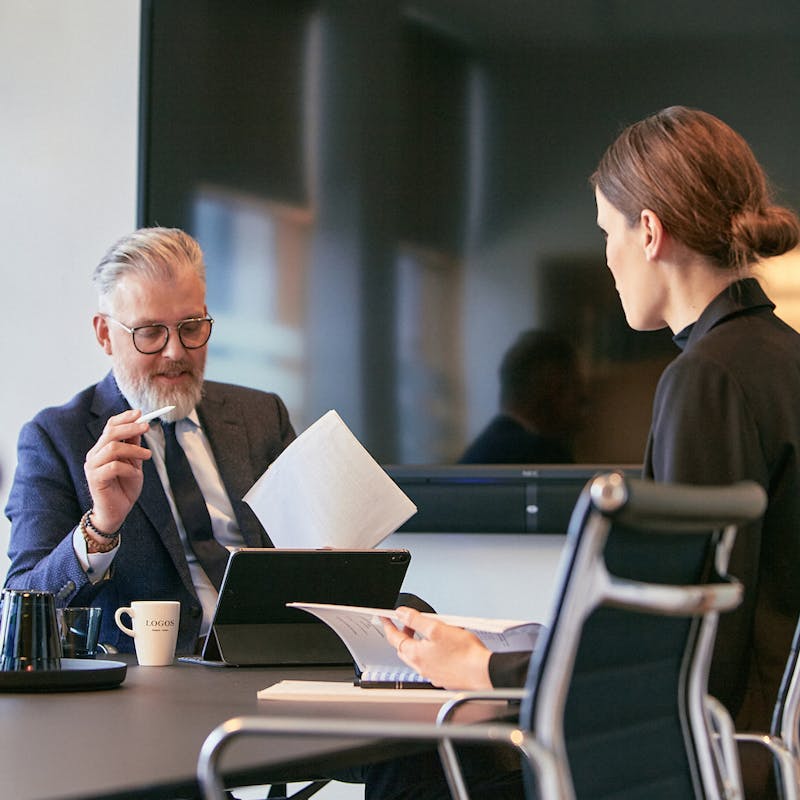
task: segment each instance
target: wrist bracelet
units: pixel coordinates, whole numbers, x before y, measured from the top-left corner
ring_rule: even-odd
[[[85,526],[81,525],[80,530],[86,545],[88,554],[101,553],[107,553],[118,547],[120,541],[119,536],[106,542],[100,542],[91,536]]]
[[[86,511],[81,520],[80,524],[82,531],[88,531],[97,536],[107,540],[114,540],[118,538],[120,534],[120,529],[112,533],[106,533],[96,528],[91,521],[91,515],[93,511],[93,508]]]

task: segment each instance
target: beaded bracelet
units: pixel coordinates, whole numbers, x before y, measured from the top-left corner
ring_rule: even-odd
[[[79,527],[82,535],[86,544],[88,553],[106,553],[118,547],[120,531],[119,530],[112,534],[108,534],[98,530],[92,525],[90,517],[93,509],[90,509],[82,516]],[[106,540],[105,542],[99,542],[90,533],[90,531]]]
[[[106,533],[101,531],[94,526],[91,520],[91,515],[93,512],[93,508],[86,511],[81,520],[81,527],[102,538],[110,540],[118,538],[120,534],[120,529],[112,533]]]
[[[87,547],[87,553],[105,553],[109,552],[117,547],[119,543],[119,531],[112,535],[107,534],[98,530],[91,524],[90,517],[92,510],[91,508],[82,516],[79,527]],[[90,534],[90,530],[96,533],[106,541],[101,543]]]
[[[91,554],[98,553],[106,553],[115,549],[119,543],[119,538],[104,543],[100,543],[89,534],[85,527],[81,527],[81,532],[87,547],[87,553]]]

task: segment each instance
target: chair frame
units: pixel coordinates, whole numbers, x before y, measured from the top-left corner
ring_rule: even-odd
[[[426,723],[393,722],[388,727],[385,721],[360,720],[348,719],[346,727],[337,719],[309,719],[285,717],[242,716],[230,719],[215,728],[204,741],[198,761],[197,776],[205,798],[209,800],[223,800],[225,788],[220,774],[219,763],[225,751],[237,737],[273,735],[302,737],[361,738],[372,740],[381,738],[394,740],[475,743],[485,744],[489,742],[511,747],[526,759],[545,797],[557,797],[557,773],[552,756],[540,746],[529,732],[508,724],[480,725],[466,725],[452,724],[437,726]],[[470,800],[465,788],[454,789],[451,783],[454,800]]]
[[[220,757],[231,741],[240,736],[263,735],[329,736],[336,738],[374,738],[435,741],[452,795],[457,800],[468,800],[468,794],[452,743],[489,742],[513,747],[524,757],[543,799],[573,800],[575,796],[563,728],[565,706],[583,624],[593,610],[601,605],[665,616],[694,617],[693,646],[684,655],[681,686],[688,715],[682,725],[696,796],[710,798],[739,797],[741,784],[734,779],[729,785],[721,781],[714,746],[732,747],[730,735],[723,730],[712,739],[706,700],[707,678],[719,613],[737,607],[742,597],[742,585],[726,577],[727,560],[738,525],[759,518],[765,506],[765,492],[758,485],[748,481],[729,487],[676,487],[628,478],[615,472],[593,478],[579,498],[570,525],[561,572],[562,593],[553,632],[545,637],[547,644],[534,650],[527,689],[463,693],[440,709],[436,725],[348,719],[346,727],[338,719],[241,717],[229,720],[209,733],[198,760],[198,779],[207,800],[221,798]],[[614,522],[689,534],[718,532],[712,536],[715,573],[712,582],[689,586],[645,583],[609,575],[603,556],[606,539]],[[478,699],[522,700],[523,718],[531,720],[531,730],[508,724],[459,724],[451,721],[454,710],[464,703]]]
[[[776,702],[769,733],[747,732],[735,732],[727,717],[724,707],[713,697],[706,697],[707,710],[712,730],[726,741],[732,736],[736,743],[749,743],[765,747],[773,757],[779,796],[783,800],[800,800],[800,621],[799,619]],[[738,754],[722,749],[716,753],[722,775],[728,780],[735,780],[738,767]]]

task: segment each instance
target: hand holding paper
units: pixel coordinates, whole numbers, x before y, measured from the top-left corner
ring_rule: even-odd
[[[425,681],[424,677],[403,663],[392,646],[387,642],[381,619],[389,619],[401,626],[398,610],[314,603],[296,602],[288,603],[290,607],[300,608],[318,617],[337,633],[350,651],[360,678],[365,681],[418,682]],[[424,613],[423,617],[468,630],[475,634],[488,649],[494,652],[531,651],[543,626],[534,622],[503,619],[494,619]]]
[[[273,463],[244,497],[264,527],[276,547],[311,548],[327,547],[361,549],[374,547],[416,513],[416,507],[359,442],[335,411],[329,411],[302,433]]]

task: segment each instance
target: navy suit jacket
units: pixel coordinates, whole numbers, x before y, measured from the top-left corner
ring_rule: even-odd
[[[129,408],[110,373],[101,382],[82,391],[64,406],[45,409],[21,429],[18,445],[18,463],[6,510],[11,526],[9,553],[11,564],[4,585],[14,588],[26,588],[65,593],[64,605],[97,605],[103,608],[101,639],[123,651],[132,651],[133,641],[115,626],[114,610],[135,600],[168,599],[182,602],[178,652],[193,652],[203,618],[176,525],[153,461],[145,461],[143,491],[122,526],[121,544],[108,576],[93,586],[76,557],[72,545],[72,532],[92,502],[83,468],[86,454],[99,437],[108,418]],[[206,380],[203,398],[197,410],[247,546],[271,546],[270,540],[250,508],[240,499],[295,436],[286,408],[278,395]]]

